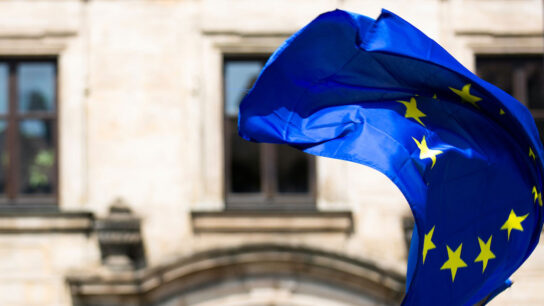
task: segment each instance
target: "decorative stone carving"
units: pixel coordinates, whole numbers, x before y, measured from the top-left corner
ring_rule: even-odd
[[[134,215],[127,204],[121,199],[117,199],[110,207],[109,215],[104,218],[100,218],[96,220],[95,228],[99,242],[103,263],[113,270],[120,270],[118,271],[137,269],[141,268],[145,266],[145,260],[141,233],[140,228],[140,219]]]

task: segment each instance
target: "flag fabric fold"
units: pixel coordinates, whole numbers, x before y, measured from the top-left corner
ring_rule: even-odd
[[[375,168],[390,178],[406,197],[414,216],[417,229],[412,240],[413,255],[409,259],[407,292],[403,302],[407,305],[471,305],[495,295],[508,286],[508,277],[525,261],[537,244],[542,227],[542,190],[543,150],[535,124],[528,110],[508,94],[477,77],[459,63],[439,45],[403,19],[386,10],[375,20],[358,14],[337,10],[320,16],[288,39],[270,58],[253,87],[240,105],[239,120],[239,133],[245,139],[258,142],[285,143],[311,154],[351,161]]]

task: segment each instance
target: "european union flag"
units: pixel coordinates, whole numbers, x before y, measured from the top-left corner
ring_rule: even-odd
[[[311,154],[351,161],[372,167],[387,175],[398,187],[407,199],[416,221],[408,267],[408,282],[404,305],[420,305],[473,304],[494,296],[509,285],[508,278],[527,258],[538,243],[542,225],[542,193],[543,150],[534,122],[528,110],[508,94],[472,74],[435,42],[407,22],[385,9],[377,20],[353,13],[337,10],[322,15],[288,39],[270,58],[255,84],[240,106],[239,132],[246,140],[287,144]]]

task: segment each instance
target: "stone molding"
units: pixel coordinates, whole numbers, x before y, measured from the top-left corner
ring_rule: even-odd
[[[28,210],[24,208],[15,208],[11,209],[0,209],[0,234],[36,233],[50,233],[54,232],[71,233],[80,233],[89,234],[93,231],[94,225],[94,217],[92,213],[88,212],[66,212],[55,210],[51,211],[43,210]]]
[[[497,54],[501,55],[506,54],[542,54],[544,46],[542,38],[542,33],[503,33],[481,32],[468,32],[456,32],[456,36],[464,40],[469,48],[476,54]]]
[[[16,31],[5,30],[0,30],[0,55],[5,56],[32,56],[36,55],[43,56],[58,56],[65,50],[70,40],[74,38],[78,33],[72,30],[43,30],[19,29]]]
[[[352,292],[352,294],[374,298],[384,304],[399,304],[404,293],[405,277],[395,272],[383,268],[374,262],[351,258],[340,254],[304,247],[268,244],[250,245],[232,248],[212,250],[194,254],[171,263],[130,273],[124,273],[93,275],[74,275],[67,278],[75,305],[105,304],[110,305],[144,305],[153,304],[187,294],[210,289],[215,285],[230,279],[246,279],[254,276],[265,275],[269,277],[288,277],[292,279],[308,279]]]
[[[350,234],[353,230],[353,220],[351,212],[297,211],[233,211],[211,212],[199,212],[193,211],[191,214],[193,232],[197,234],[204,233],[305,233],[341,233]]]
[[[78,35],[77,30],[73,29],[41,29],[43,30],[28,28],[26,29],[0,29],[0,39],[16,39],[20,40],[23,39],[42,39],[49,38],[68,37]]]

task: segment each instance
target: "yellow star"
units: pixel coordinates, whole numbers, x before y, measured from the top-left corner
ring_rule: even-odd
[[[419,159],[429,158],[432,160],[432,164],[431,168],[434,167],[436,160],[436,156],[444,152],[441,152],[443,151],[429,149],[426,142],[425,136],[424,135],[420,143],[417,139],[416,139],[412,137],[415,142],[420,150],[420,154]]]
[[[461,258],[462,242],[457,249],[453,252],[450,248],[450,247],[446,245],[448,254],[448,259],[443,265],[439,270],[450,269],[452,277],[452,282],[455,282],[454,281],[458,267],[459,268],[467,267],[466,263],[461,259]]]
[[[437,94],[435,93],[432,98],[433,99],[437,99]]]
[[[521,231],[523,231],[523,226],[522,228],[521,222],[522,222],[527,218],[528,214],[527,214],[523,216],[517,216],[514,211],[513,209],[512,209],[508,218],[501,228],[501,230],[507,230],[508,232],[508,241],[512,230],[513,229]]]
[[[456,94],[461,97],[461,99],[465,102],[472,104],[474,107],[479,108],[477,104],[478,101],[482,100],[481,98],[470,94],[470,89],[471,83],[464,85],[461,90],[460,90],[450,87],[448,88],[451,90]]]
[[[535,161],[536,157],[531,147],[529,149],[529,156],[532,157]]]
[[[542,206],[543,206],[542,196],[540,192],[538,192],[536,186],[533,186],[532,192],[534,195],[534,201],[536,205],[537,198],[539,201],[539,205]]]
[[[432,241],[432,237],[434,233],[435,226],[433,226],[433,228],[424,236],[423,255],[423,265],[425,262],[426,256],[428,251],[436,248],[436,247]]]
[[[504,115],[505,113],[503,109],[501,107],[500,111],[500,115]]]
[[[478,236],[478,240],[480,248],[480,253],[474,262],[482,262],[483,266],[482,273],[485,271],[488,261],[495,258],[495,255],[491,252],[490,248],[491,246],[492,234],[486,243],[484,243]]]
[[[426,117],[426,115],[417,108],[417,104],[416,99],[412,97],[410,100],[410,102],[398,100],[397,102],[399,102],[405,105],[406,109],[405,118],[412,118],[422,125],[425,126],[423,122],[418,118],[422,117]]]

